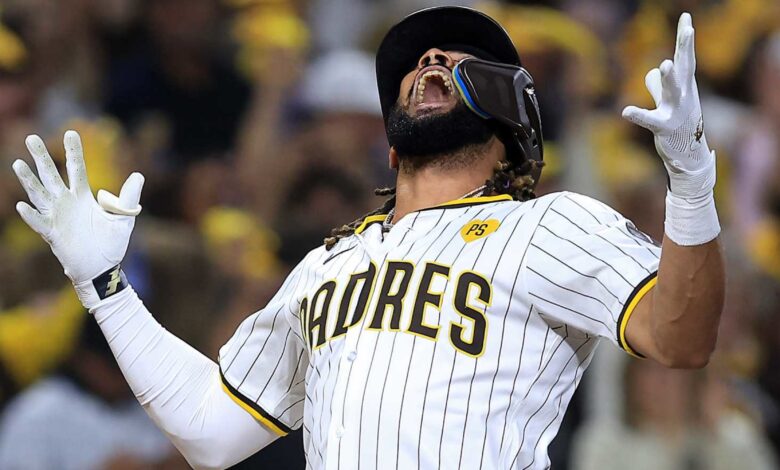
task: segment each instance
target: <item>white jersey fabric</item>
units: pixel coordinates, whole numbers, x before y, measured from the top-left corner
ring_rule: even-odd
[[[220,353],[220,367],[226,391],[249,412],[281,435],[302,426],[309,469],[541,469],[549,467],[547,448],[557,432],[567,406],[598,343],[603,336],[630,352],[623,330],[633,308],[654,283],[661,249],[618,213],[598,201],[574,193],[556,193],[525,202],[514,201],[508,196],[479,197],[459,200],[405,215],[388,231],[383,231],[383,216],[368,217],[353,236],[344,239],[328,252],[323,246],[313,251],[297,266],[267,307],[246,319]]]

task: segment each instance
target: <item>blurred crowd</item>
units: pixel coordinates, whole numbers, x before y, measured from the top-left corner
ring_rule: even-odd
[[[13,205],[25,197],[10,169],[13,159],[27,156],[23,138],[33,132],[43,137],[58,164],[63,164],[62,135],[67,128],[81,132],[91,186],[116,192],[129,171],[141,171],[146,177],[142,206],[124,268],[132,284],[162,325],[213,358],[243,318],[266,303],[290,268],[334,229],[380,204],[372,189],[393,183],[373,68],[373,53],[387,28],[410,11],[443,3],[476,6],[506,26],[536,82],[543,116],[546,165],[537,194],[564,189],[585,193],[611,204],[657,240],[663,237],[665,175],[650,134],[619,119],[625,104],[653,107],[643,75],[673,53],[676,21],[681,11],[691,11],[696,31],[697,72],[708,142],[718,155],[717,199],[728,266],[728,290],[717,350],[708,368],[693,372],[666,370],[647,361],[628,360],[611,346],[602,347],[573,402],[551,452],[553,469],[780,469],[780,181],[780,3],[775,0],[566,0],[494,2],[399,0],[1,0],[0,15],[0,469],[112,469],[187,468],[184,461],[153,426],[129,392],[96,325],[86,315],[48,247],[18,218]],[[243,464],[245,468],[304,469],[300,435],[292,434]]]

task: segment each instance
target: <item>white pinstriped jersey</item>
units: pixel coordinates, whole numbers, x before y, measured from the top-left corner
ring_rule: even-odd
[[[267,307],[246,319],[219,353],[225,389],[250,413],[281,434],[302,426],[309,469],[542,469],[550,466],[546,448],[555,436],[567,406],[600,338],[605,337],[631,352],[624,338],[624,326],[638,300],[653,286],[661,249],[619,214],[598,201],[572,193],[557,193],[520,203],[503,196],[464,199],[408,214],[384,234],[380,217],[369,217],[352,237],[341,240],[332,250],[315,249],[299,264]]]

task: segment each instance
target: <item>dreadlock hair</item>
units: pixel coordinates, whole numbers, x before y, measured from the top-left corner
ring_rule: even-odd
[[[519,164],[505,160],[497,162],[491,179],[486,180],[482,196],[509,194],[516,201],[526,201],[536,197],[533,189],[535,182],[532,176],[533,171],[544,167],[544,162],[527,159]],[[394,208],[396,197],[396,187],[387,187],[375,189],[374,193],[378,196],[389,196],[380,207],[347,224],[331,230],[331,236],[324,239],[325,248],[329,251],[342,239],[351,236],[367,217],[378,215],[386,215]]]
[[[388,214],[395,205],[395,198],[396,187],[386,187],[384,188],[378,188],[373,191],[376,196],[389,196],[381,206],[353,221],[340,227],[335,228],[331,230],[331,236],[324,239],[324,244],[327,250],[332,249],[340,239],[348,237],[354,234],[355,230],[361,225],[364,219],[371,216]]]
[[[494,171],[493,177],[485,182],[485,188],[482,193],[483,196],[507,194],[517,201],[527,201],[536,197],[534,190],[535,181],[532,175],[534,171],[543,167],[545,162],[529,159],[525,159],[522,163],[518,164],[504,160],[497,162]]]

